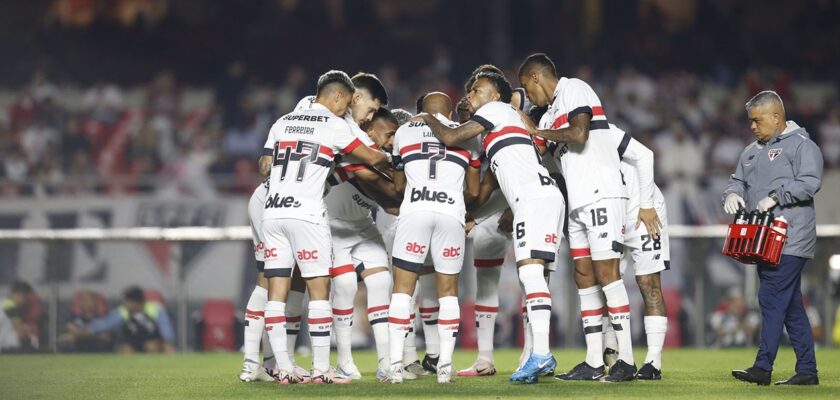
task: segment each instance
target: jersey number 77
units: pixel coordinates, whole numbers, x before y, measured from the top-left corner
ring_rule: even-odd
[[[280,177],[280,181],[286,180],[285,179],[288,168],[290,162],[299,162],[298,175],[297,173],[296,182],[302,182],[304,178],[307,164],[313,162],[317,161],[320,148],[320,144],[306,141],[297,141],[294,146],[285,146],[281,149],[281,144],[287,144],[282,142],[275,143],[274,150],[274,155],[273,166],[282,168]]]

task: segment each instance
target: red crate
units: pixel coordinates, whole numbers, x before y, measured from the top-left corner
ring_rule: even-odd
[[[780,233],[767,226],[755,224],[730,224],[728,234],[723,249],[723,254],[745,264],[754,264],[761,263],[777,265],[780,259],[782,249],[786,240],[786,235]]]

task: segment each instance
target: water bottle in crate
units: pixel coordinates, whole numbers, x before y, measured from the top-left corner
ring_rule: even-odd
[[[781,256],[782,249],[786,240],[786,233],[787,223],[784,217],[775,218],[771,212],[760,213],[756,211],[748,213],[741,208],[736,215],[733,223],[729,227],[723,250],[723,254],[745,264],[754,264],[761,263],[777,265]]]

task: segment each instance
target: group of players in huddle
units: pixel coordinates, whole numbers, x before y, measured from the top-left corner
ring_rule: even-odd
[[[450,383],[455,375],[465,377],[494,375],[493,340],[501,266],[512,245],[524,301],[522,315],[526,341],[518,367],[509,380],[533,384],[542,376],[553,376],[557,364],[548,347],[552,301],[548,286],[562,238],[567,237],[579,296],[587,351],[585,360],[555,379],[619,381],[661,378],[661,355],[667,324],[659,274],[669,266],[665,200],[653,180],[653,152],[608,121],[598,96],[585,81],[558,76],[554,64],[545,54],[534,54],[525,59],[517,74],[522,87],[514,90],[497,67],[483,64],[472,73],[465,85],[466,96],[454,104],[446,94],[432,91],[418,99],[417,116],[402,110],[387,110],[387,91],[375,75],[329,71],[319,78],[315,95],[306,97],[271,127],[258,167],[268,178],[251,196],[249,209],[259,274],[247,306],[242,381],[274,380],[280,383],[348,383],[362,377],[351,354],[354,301],[359,281],[365,281],[368,313],[378,357],[377,379],[395,384],[436,373],[438,383]],[[452,358],[460,321],[458,281],[468,238],[472,240],[477,283],[475,310],[479,353],[475,364],[461,371],[453,369]],[[633,265],[644,302],[648,354],[638,370],[632,352],[629,302],[622,275],[628,263]],[[304,291],[309,293],[307,320],[313,359],[310,371],[299,366],[294,361],[295,342],[300,330]],[[424,325],[427,352],[421,363],[416,353],[414,327],[417,305]],[[330,336],[335,332],[338,366],[330,367]],[[260,342],[265,354],[260,363]]]

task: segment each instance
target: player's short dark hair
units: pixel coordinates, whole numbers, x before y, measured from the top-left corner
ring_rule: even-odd
[[[504,75],[503,71],[495,65],[489,64],[482,64],[473,70],[468,79],[464,85],[465,92],[469,92],[474,84],[477,75],[483,72],[492,72],[496,73],[500,75]]]
[[[494,86],[500,95],[500,101],[506,103],[510,103],[512,95],[512,88],[510,84],[504,76],[497,73],[491,72],[483,72],[476,75],[475,80],[486,79],[490,81]]]
[[[356,90],[363,89],[367,90],[373,99],[378,100],[383,106],[388,104],[388,95],[384,86],[377,76],[369,73],[359,72],[351,78],[352,82],[356,89]]]
[[[427,93],[422,93],[417,99],[416,104],[416,108],[415,112],[418,114],[423,112],[423,104],[425,97],[429,94]]]
[[[386,121],[394,124],[398,126],[400,125],[395,117],[391,111],[384,107],[380,107],[374,114],[371,121],[378,119],[382,119]]]
[[[531,74],[535,72],[544,70],[549,73],[549,75],[556,78],[557,74],[556,67],[552,60],[544,53],[537,53],[529,56],[522,63],[518,71],[518,76],[523,77]]]
[[[123,297],[126,300],[141,303],[145,303],[145,295],[142,289],[138,286],[131,286],[124,290]]]
[[[397,125],[400,126],[407,122],[413,117],[411,113],[403,109],[391,109],[391,113],[397,121]]]
[[[319,96],[327,87],[336,85],[340,87],[351,94],[355,92],[355,87],[349,76],[345,72],[338,70],[330,70],[319,77],[317,84],[316,96]]]
[[[11,292],[16,293],[28,294],[32,292],[33,290],[30,284],[24,281],[22,281],[18,280],[13,283],[11,287]]]

